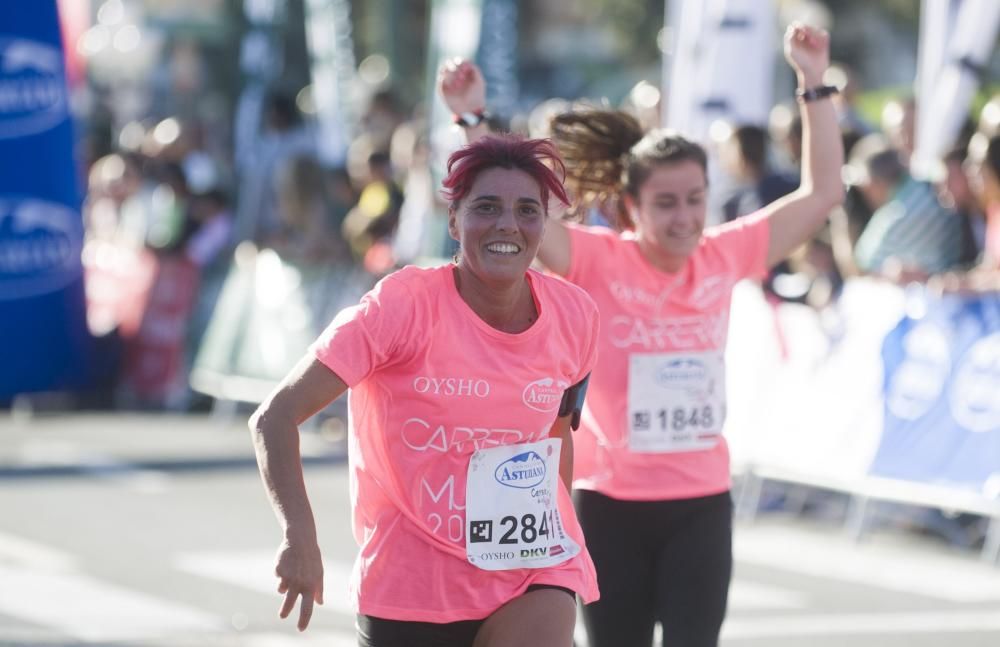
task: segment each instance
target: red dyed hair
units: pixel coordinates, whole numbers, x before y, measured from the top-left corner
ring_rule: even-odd
[[[447,175],[442,182],[442,195],[455,207],[460,200],[466,196],[479,173],[490,168],[519,169],[530,175],[539,185],[542,204],[547,211],[550,193],[566,206],[570,203],[563,184],[566,174],[565,167],[555,146],[548,139],[526,139],[513,134],[486,136],[458,150],[450,156],[447,166]]]

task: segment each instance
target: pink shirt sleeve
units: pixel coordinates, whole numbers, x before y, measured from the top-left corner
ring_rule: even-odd
[[[402,351],[404,339],[403,333],[414,321],[416,301],[406,284],[402,281],[389,276],[382,280],[362,298],[359,304],[342,310],[312,345],[311,350],[317,359],[333,371],[350,387],[354,387],[382,366],[396,359]]]
[[[767,260],[770,232],[770,225],[765,213],[758,211],[725,224],[707,228],[704,233],[705,252],[711,263],[730,268],[734,275],[739,278],[753,278],[758,279],[763,277],[768,273]]]
[[[591,273],[600,271],[600,263],[595,260],[608,258],[613,252],[614,247],[618,240],[618,235],[612,230],[599,227],[591,227],[570,223],[564,223],[570,237],[570,267],[564,278],[577,285],[590,285]]]

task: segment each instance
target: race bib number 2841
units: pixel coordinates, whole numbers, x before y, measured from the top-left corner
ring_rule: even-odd
[[[467,560],[483,570],[500,570],[550,567],[566,561],[579,553],[580,548],[565,531],[558,507],[560,439],[548,439],[533,443],[502,446],[477,451],[471,458],[468,472],[466,498],[467,540]]]

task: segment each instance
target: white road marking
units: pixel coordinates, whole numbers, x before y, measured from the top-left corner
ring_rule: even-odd
[[[843,535],[826,535],[786,527],[774,528],[752,526],[737,528],[734,538],[734,556],[738,562],[822,578],[954,602],[965,603],[1000,601],[1000,570],[988,567],[979,561],[926,552],[918,556],[911,551],[901,551],[891,546],[852,542]]]
[[[191,574],[228,583],[250,590],[272,595],[278,598],[277,587],[278,581],[274,574],[274,551],[227,552],[200,552],[179,554],[174,559],[175,568]],[[324,604],[316,608],[355,616],[348,598],[348,587],[352,567],[350,563],[333,561],[324,559]]]
[[[23,445],[15,456],[23,464],[44,467],[78,467],[81,473],[114,482],[116,486],[120,485],[142,493],[157,494],[167,491],[171,476],[165,471],[140,468],[129,462],[120,460],[104,454],[95,453],[78,444],[62,441],[29,441]]]
[[[864,636],[887,635],[901,636],[925,633],[972,633],[986,631],[1000,631],[1000,608],[985,611],[919,612],[852,614],[825,614],[751,618],[729,618],[723,626],[722,637],[730,645],[731,641],[802,636],[824,636],[845,635]]]
[[[183,632],[208,632],[226,630],[226,624],[211,615],[187,606],[108,583],[83,574],[45,572],[41,570],[0,564],[0,613],[52,629],[81,640],[92,641],[109,641],[143,639]]]
[[[279,633],[268,633],[248,634],[243,636],[240,643],[244,647],[357,647],[357,637],[354,631],[337,632],[323,631],[314,633],[311,629],[303,634],[295,635]]]
[[[735,578],[730,587],[728,605],[729,612],[737,611],[784,610],[805,609],[808,605],[808,600],[806,595],[800,592],[752,582]]]
[[[39,571],[50,572],[59,572],[69,570],[75,566],[75,560],[70,554],[30,540],[8,534],[0,533],[0,565],[19,565]]]

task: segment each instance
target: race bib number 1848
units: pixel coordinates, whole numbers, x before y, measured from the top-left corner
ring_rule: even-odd
[[[725,414],[725,371],[721,351],[709,351],[700,353],[674,353],[634,354],[630,356],[628,391],[628,417],[629,449],[635,452],[658,453],[694,451],[709,449],[715,446],[721,433]]]

